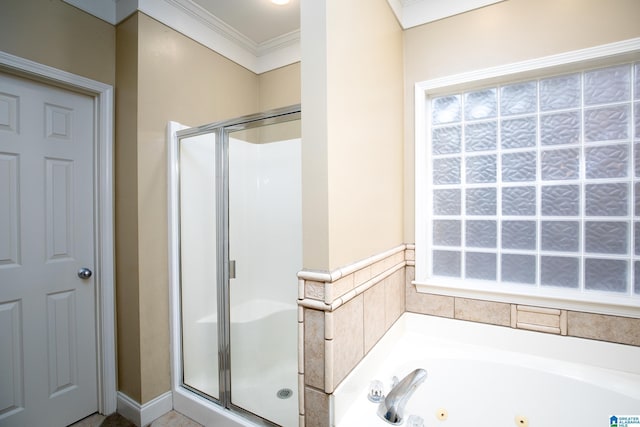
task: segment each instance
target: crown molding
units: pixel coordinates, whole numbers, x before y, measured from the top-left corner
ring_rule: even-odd
[[[300,42],[300,30],[296,30],[291,32],[274,38],[266,41],[257,45],[257,56],[263,56],[275,50],[289,47],[296,44]]]
[[[194,21],[213,31],[244,49],[250,52],[253,56],[258,56],[259,50],[259,45],[244,35],[197,4],[190,0],[161,0],[174,7]],[[154,9],[153,6],[158,3],[158,0],[138,0],[140,5],[139,9],[143,11],[148,10],[152,13],[163,9]],[[166,21],[174,21],[171,17],[159,15]]]
[[[258,44],[190,0],[62,0],[115,26],[138,10],[222,55],[255,73],[259,74],[300,61],[300,31],[295,31]]]
[[[472,10],[487,6],[505,0],[458,0],[454,1],[448,0],[387,0],[395,14],[403,29],[407,29]]]
[[[258,74],[300,61],[301,57],[299,30],[280,36],[262,43],[256,43],[191,0],[62,0],[112,24],[116,25],[138,10],[202,44],[244,67]],[[504,0],[413,0],[387,0],[403,29],[406,29],[499,2]]]
[[[138,10],[202,44],[253,72],[258,74],[300,61],[300,34],[298,30],[259,44],[254,42],[230,26],[190,0],[138,0]]]

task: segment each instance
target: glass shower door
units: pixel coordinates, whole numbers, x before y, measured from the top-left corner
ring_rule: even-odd
[[[180,263],[183,377],[184,385],[200,393],[205,394],[215,399],[220,399],[218,355],[219,350],[217,281],[218,277],[217,258],[219,251],[216,204],[216,172],[219,168],[216,164],[216,133],[207,133],[181,139],[179,152],[180,184]]]
[[[278,118],[282,122],[274,124],[253,123],[252,128],[233,131],[228,134],[229,188],[229,258],[233,267],[229,283],[230,323],[230,377],[232,405],[284,427],[298,426],[297,357],[297,273],[302,267],[301,162],[300,114]]]
[[[179,295],[182,375],[180,386],[250,419],[258,425],[291,427],[298,426],[297,299],[297,273],[302,267],[301,170],[300,110],[298,105],[268,112],[178,131],[178,159]]]

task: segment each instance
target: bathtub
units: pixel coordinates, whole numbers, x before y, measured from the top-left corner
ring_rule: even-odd
[[[405,313],[337,388],[333,396],[333,426],[344,427],[362,426],[373,427],[387,427],[391,425],[376,415],[378,404],[370,402],[367,397],[370,383],[375,379],[382,381],[388,393],[393,376],[401,378],[416,368],[425,368],[428,373],[426,381],[419,386],[406,406],[404,421],[412,414],[424,418],[424,427],[497,427],[520,426],[542,427],[565,426],[596,427],[609,426],[610,416],[640,415],[640,347],[636,347],[513,329],[504,327],[429,316]]]

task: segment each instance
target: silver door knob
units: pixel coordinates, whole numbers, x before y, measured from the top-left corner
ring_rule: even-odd
[[[82,268],[78,270],[77,274],[80,279],[89,279],[92,275],[92,271],[88,268]]]

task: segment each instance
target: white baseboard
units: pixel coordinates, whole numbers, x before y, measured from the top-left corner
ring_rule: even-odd
[[[169,391],[142,405],[137,402],[122,392],[117,392],[117,412],[132,422],[139,427],[143,427],[148,425],[155,420],[173,409],[173,403],[172,392]]]

